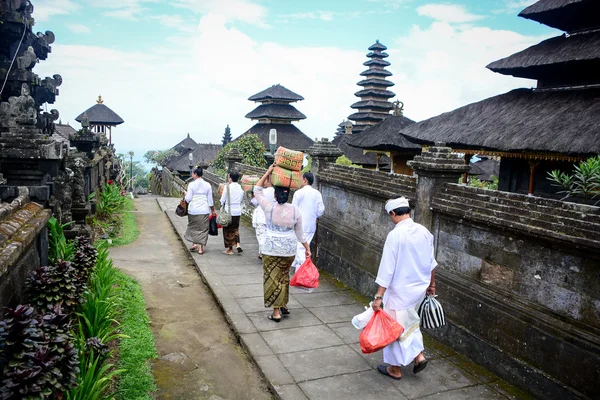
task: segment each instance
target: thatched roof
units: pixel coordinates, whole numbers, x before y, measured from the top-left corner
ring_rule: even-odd
[[[420,143],[444,142],[448,145],[457,149],[463,148],[512,152],[548,152],[586,155],[600,153],[600,88],[573,90],[546,90],[516,89],[509,92],[474,103],[409,126],[400,131],[407,137]]]
[[[395,93],[391,91],[387,90],[373,89],[364,89],[355,93],[354,95],[358,97],[362,97],[369,96],[387,98],[391,98],[395,96]]]
[[[188,149],[179,156],[169,161],[166,167],[173,171],[189,171],[189,154],[192,153],[193,157],[193,166],[212,163],[216,158],[218,153],[222,148],[223,146],[219,144],[198,144],[196,148],[192,149]]]
[[[70,136],[71,135],[77,133],[77,132],[73,127],[68,124],[55,124],[55,130],[57,134],[66,139],[69,140]]]
[[[249,97],[248,100],[255,101],[261,101],[271,99],[288,101],[292,102],[304,100],[302,96],[295,93],[279,84],[270,87],[254,95]]]
[[[499,177],[500,167],[500,161],[492,159],[486,159],[470,164],[471,168],[469,171],[469,175],[475,176],[478,179],[484,181],[492,181],[492,176]]]
[[[367,55],[368,58],[385,58],[389,57],[389,54],[382,51],[372,51],[374,52],[369,52]]]
[[[390,114],[386,112],[377,113],[375,112],[361,112],[359,111],[348,116],[349,119],[355,121],[380,121],[389,117],[390,117]]]
[[[351,108],[355,109],[370,108],[379,108],[384,110],[384,112],[387,111],[391,110],[395,107],[394,106],[391,102],[387,101],[365,100],[363,101],[359,101],[351,105]]]
[[[375,66],[386,67],[391,65],[391,63],[387,61],[377,58],[373,58],[363,63],[364,66]]]
[[[563,75],[577,75],[577,70],[588,67],[596,71],[600,69],[600,32],[579,34],[568,36],[564,35],[548,39],[517,53],[489,64],[487,68],[498,73],[533,79],[543,79],[547,77],[551,79],[556,79]],[[573,64],[570,66],[564,65],[568,63]]]
[[[372,153],[364,154],[362,149],[350,146],[347,142],[351,137],[355,136],[354,134],[350,135],[342,134],[335,137],[331,142],[342,151],[347,158],[351,160],[353,164],[361,165],[362,167],[373,168],[377,165],[376,155]],[[382,156],[379,163],[380,167],[389,165],[389,158]]]
[[[384,69],[374,68],[370,68],[360,73],[360,76],[383,76],[385,77],[394,75],[391,72]]]
[[[315,142],[295,126],[291,124],[263,124],[259,123],[250,128],[250,129],[234,140],[237,140],[246,134],[257,134],[265,146],[266,149],[269,149],[269,133],[270,129],[277,129],[277,145],[285,147],[292,150],[305,151]]]
[[[181,154],[188,150],[192,150],[198,147],[198,143],[193,140],[188,133],[186,138],[185,138],[177,144],[171,148],[180,154]]]
[[[411,142],[399,133],[402,129],[415,123],[416,122],[403,116],[391,116],[377,124],[368,128],[357,134],[350,135],[346,141],[348,145],[358,148],[372,150],[394,150],[398,151],[415,150],[420,150],[421,146],[415,143]]]
[[[379,40],[376,40],[376,43],[375,43],[368,48],[368,50],[373,51],[378,51],[376,50],[383,51],[387,50],[387,47],[379,42]]]
[[[299,120],[307,118],[304,114],[299,111],[293,106],[289,104],[268,104],[264,105],[260,105],[244,117],[253,119],[266,118],[281,119],[292,120]]]
[[[600,20],[598,17],[600,14],[600,2],[597,0],[541,0],[536,3],[524,9],[518,16],[533,20],[554,28],[569,32],[573,32],[591,29],[600,27]]]
[[[396,85],[392,82],[384,79],[371,78],[369,79],[362,80],[357,83],[357,85],[362,86],[375,86],[390,87]]]
[[[86,112],[88,117],[90,124],[95,125],[99,124],[106,125],[118,125],[124,122],[124,120],[107,106],[103,104],[96,104],[79,115],[75,120],[81,123],[84,115]]]

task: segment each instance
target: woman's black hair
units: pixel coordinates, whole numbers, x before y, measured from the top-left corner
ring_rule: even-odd
[[[198,167],[193,170],[193,174],[196,174],[198,177],[202,177],[203,173],[203,169],[200,167]]]
[[[278,204],[283,204],[287,203],[289,196],[290,189],[285,187],[283,187],[275,186],[275,197]]]
[[[229,172],[229,177],[231,178],[232,182],[238,182],[240,175],[238,171],[233,170]]]

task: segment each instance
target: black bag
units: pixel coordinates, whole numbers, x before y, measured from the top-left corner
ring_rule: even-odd
[[[183,217],[187,216],[188,214],[188,203],[184,200],[186,199],[182,199],[176,209],[175,212],[178,216]]]
[[[211,217],[209,217],[209,235],[216,236],[218,236],[218,228],[216,220],[217,218],[211,215]]]

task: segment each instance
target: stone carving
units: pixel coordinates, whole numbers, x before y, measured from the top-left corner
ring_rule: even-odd
[[[35,125],[37,121],[37,112],[35,100],[30,95],[29,84],[23,83],[21,87],[21,95],[18,97],[10,97],[8,103],[0,103],[0,115],[6,119],[7,125],[9,127],[16,127],[19,125]]]
[[[55,40],[55,36],[53,32],[51,31],[46,31],[44,35],[40,32],[37,33],[37,37],[42,40],[46,42],[49,45],[53,44]]]
[[[48,136],[52,135],[55,129],[55,123],[59,118],[59,113],[56,109],[52,109],[49,113],[44,111],[41,115],[37,126],[41,129],[43,134]]]
[[[29,46],[25,52],[24,51],[23,55],[17,58],[17,65],[19,69],[23,69],[30,70],[34,67],[37,61],[37,57],[32,46]]]

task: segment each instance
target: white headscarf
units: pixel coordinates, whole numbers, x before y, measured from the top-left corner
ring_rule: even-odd
[[[386,202],[385,209],[388,214],[392,211],[398,208],[403,207],[409,207],[409,203],[407,199],[405,197],[401,197],[396,199],[391,199]]]

